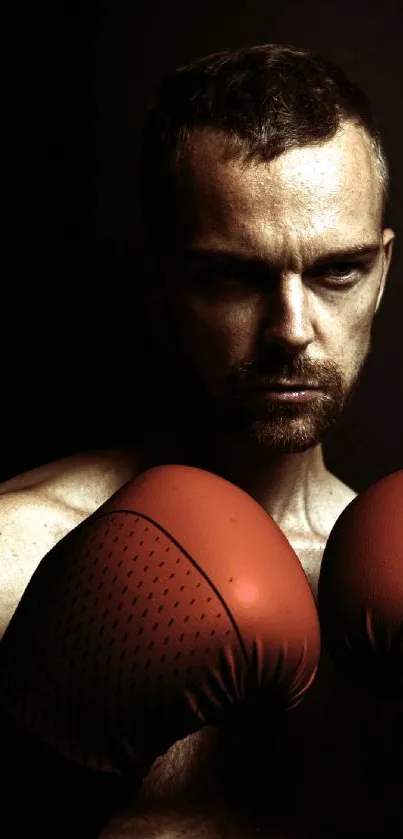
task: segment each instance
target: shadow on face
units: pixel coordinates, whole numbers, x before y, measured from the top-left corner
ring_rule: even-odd
[[[381,229],[382,196],[377,168],[364,130],[345,122],[335,136],[325,143],[291,149],[268,163],[226,157],[223,135],[199,131],[194,134],[179,195],[174,248],[167,253],[151,315],[154,325],[153,338],[159,381],[157,404],[169,399],[188,433],[196,438],[210,426],[213,434],[225,429],[266,449],[279,452],[301,452],[321,441],[340,416],[357,381],[370,348],[372,322],[382,295],[391,253],[393,231]]]

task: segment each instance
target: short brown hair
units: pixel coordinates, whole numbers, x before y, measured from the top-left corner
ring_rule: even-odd
[[[141,201],[146,238],[154,235],[157,226],[159,236],[169,232],[169,222],[178,168],[186,153],[187,144],[194,129],[209,128],[222,131],[226,139],[226,151],[232,154],[269,161],[291,148],[325,141],[333,137],[344,119],[364,127],[376,158],[382,189],[384,211],[387,203],[389,184],[388,166],[380,134],[368,98],[356,83],[350,81],[341,69],[331,61],[308,50],[290,45],[267,44],[212,54],[178,69],[163,79],[149,108],[145,128],[140,180]]]

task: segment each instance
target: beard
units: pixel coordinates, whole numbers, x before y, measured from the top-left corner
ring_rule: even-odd
[[[226,397],[220,403],[221,421],[231,434],[245,441],[249,440],[263,449],[276,453],[300,453],[323,441],[344,412],[357,384],[361,370],[357,370],[352,382],[348,383],[336,363],[331,361],[313,361],[303,356],[283,357],[276,347],[262,364],[254,360],[234,366],[226,381]],[[311,383],[315,387],[309,400],[292,402],[264,399],[250,400],[251,389],[263,382],[267,387],[282,381],[295,381]]]
[[[264,357],[234,363],[218,386],[213,387],[208,381],[208,375],[194,359],[188,349],[181,346],[170,334],[170,340],[157,350],[158,380],[158,392],[146,398],[151,411],[147,411],[147,428],[150,433],[179,438],[184,446],[208,449],[212,441],[227,435],[273,454],[300,453],[322,442],[345,411],[356,389],[369,351],[369,347],[352,375],[348,378],[334,361],[328,360],[314,360],[299,354],[292,355],[276,345],[266,347]],[[251,399],[251,390],[285,380],[308,382],[317,387],[310,400],[297,402],[273,401],[266,399]],[[165,413],[161,419],[161,407]]]

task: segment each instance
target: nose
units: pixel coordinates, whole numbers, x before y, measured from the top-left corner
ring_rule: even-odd
[[[267,343],[279,345],[290,352],[299,352],[305,349],[314,339],[314,330],[313,326],[309,292],[299,274],[289,273],[280,278],[268,296],[264,324],[264,338]]]

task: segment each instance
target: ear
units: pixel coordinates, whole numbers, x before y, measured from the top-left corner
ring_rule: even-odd
[[[383,244],[383,267],[381,280],[376,303],[375,312],[377,312],[383,296],[392,256],[393,246],[395,235],[391,229],[388,228],[383,230],[382,234]]]

